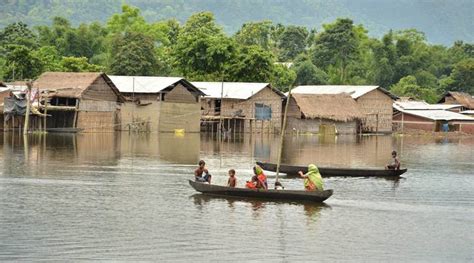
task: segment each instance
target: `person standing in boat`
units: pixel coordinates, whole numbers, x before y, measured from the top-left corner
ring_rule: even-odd
[[[308,172],[305,174],[301,171],[298,172],[299,176],[303,178],[304,178],[304,186],[307,191],[323,191],[323,182],[320,172],[319,174],[319,170],[316,165],[312,164],[308,165]]]
[[[235,175],[235,170],[233,169],[231,169],[228,171],[229,177],[227,185],[228,187],[232,187],[232,188],[236,187],[237,181]]]
[[[211,183],[211,179],[212,177],[205,166],[205,162],[202,160],[200,160],[198,164],[199,164],[199,166],[195,171],[195,181],[200,182],[208,182],[210,185]],[[204,173],[204,177],[203,175]]]
[[[397,152],[396,151],[392,151],[392,160],[390,164],[386,165],[385,169],[386,168],[388,170],[400,170],[400,162],[397,156]]]

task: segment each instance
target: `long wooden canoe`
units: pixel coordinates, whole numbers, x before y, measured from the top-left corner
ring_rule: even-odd
[[[271,189],[267,190],[256,189],[240,188],[234,188],[223,186],[215,185],[211,185],[206,183],[196,182],[189,179],[189,183],[195,190],[204,194],[220,196],[240,197],[247,198],[255,198],[271,200],[300,201],[322,202],[329,198],[333,194],[333,190],[315,191],[293,190],[275,190]]]
[[[401,175],[407,171],[407,169],[394,170],[376,169],[364,168],[366,169],[348,168],[338,168],[318,167],[322,177],[340,176],[351,177],[378,177],[393,178],[397,178]],[[307,166],[280,165],[280,172],[289,175],[297,175],[298,171],[307,172]],[[257,162],[258,165],[262,167],[262,169],[275,172],[277,167],[277,165],[273,163],[269,163]]]

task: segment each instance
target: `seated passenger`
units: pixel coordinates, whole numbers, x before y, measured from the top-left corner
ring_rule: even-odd
[[[264,175],[263,170],[260,166],[256,165],[253,169],[254,173],[257,177],[256,188],[263,189],[268,189],[267,177]]]
[[[304,174],[302,173],[304,172],[300,171],[298,173],[301,177],[305,179],[304,184],[305,190],[310,191],[323,191],[323,181],[318,169],[316,165],[312,164],[308,165],[308,173]]]
[[[396,151],[392,151],[392,160],[390,164],[386,165],[385,169],[386,168],[388,170],[400,170],[400,162],[397,156],[397,152]]]
[[[206,182],[210,184],[211,184],[211,180],[212,176],[209,173],[207,169],[206,167],[205,169],[205,162],[202,160],[199,161],[199,166],[195,171],[195,181],[200,182]],[[204,177],[203,175],[204,173]]]

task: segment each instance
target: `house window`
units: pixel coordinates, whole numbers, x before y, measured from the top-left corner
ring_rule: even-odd
[[[270,106],[258,103],[256,103],[255,106],[255,119],[258,120],[270,120],[272,117],[272,111]]]

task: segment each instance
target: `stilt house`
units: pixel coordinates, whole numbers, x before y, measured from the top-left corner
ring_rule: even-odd
[[[176,77],[131,76],[109,76],[122,95],[126,97],[126,101],[122,107],[121,114],[122,125],[121,130],[148,132],[172,132],[176,130],[183,130],[186,132],[200,132],[200,109],[201,97],[205,94],[184,78]]]
[[[317,95],[328,94],[348,94],[354,99],[363,115],[361,122],[361,128],[363,133],[392,133],[392,122],[393,110],[392,105],[394,100],[399,98],[379,86],[362,86],[340,85],[334,86],[330,85],[310,86],[298,86],[292,90],[292,94],[313,94]]]

